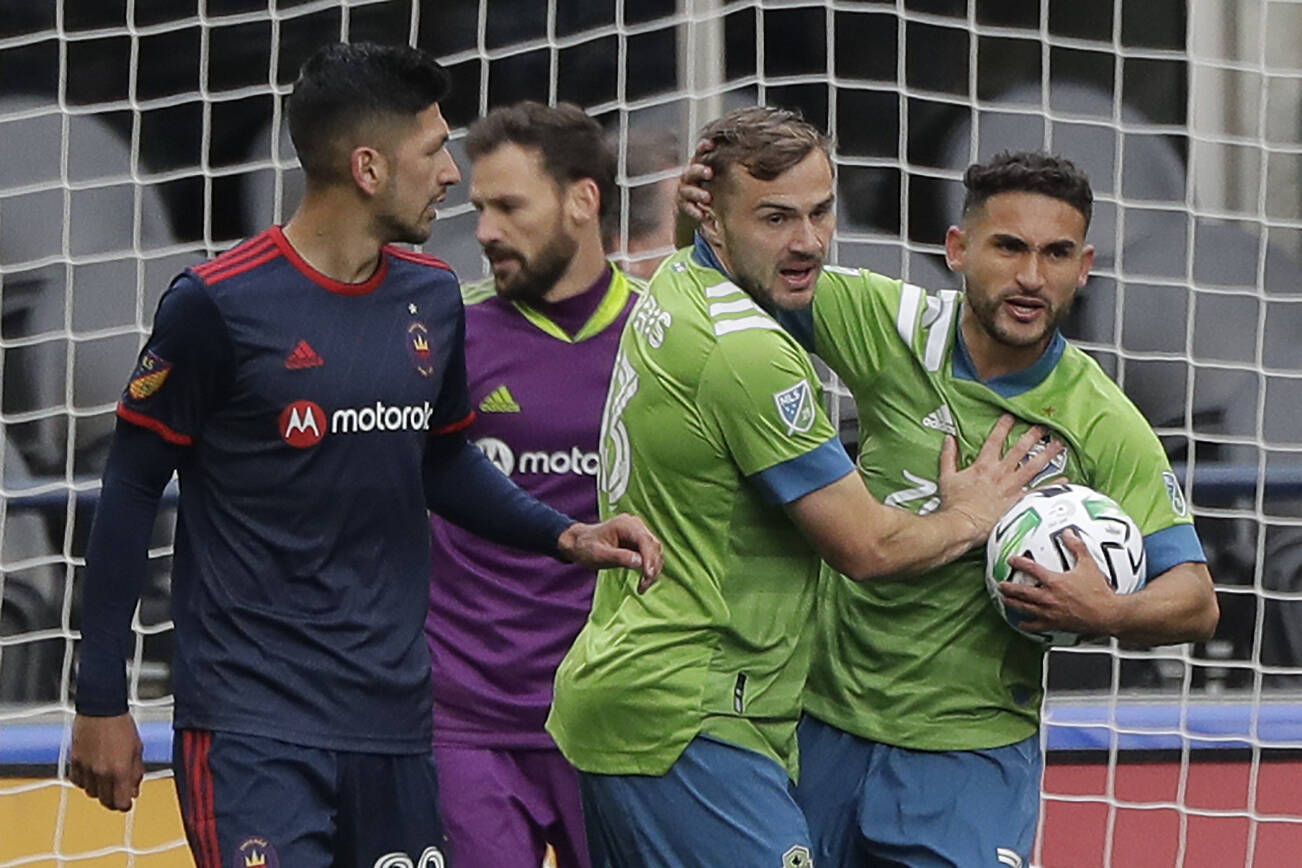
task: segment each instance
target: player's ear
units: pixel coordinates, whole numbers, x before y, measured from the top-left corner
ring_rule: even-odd
[[[966,231],[962,227],[952,224],[947,231],[945,241],[946,262],[951,271],[962,272],[964,265],[968,239]]]
[[[719,197],[716,193],[712,204],[704,207],[704,215],[699,224],[699,229],[709,243],[717,250],[723,246],[723,235],[717,210]]]
[[[1077,284],[1078,288],[1084,287],[1089,278],[1095,256],[1095,249],[1093,245],[1085,244],[1082,250],[1081,266]]]
[[[360,190],[369,196],[374,196],[386,179],[388,171],[388,161],[378,149],[367,146],[357,146],[350,154],[349,165],[350,173],[354,182]]]
[[[565,204],[567,216],[575,224],[582,225],[599,220],[601,203],[600,191],[596,182],[590,178],[581,178],[568,185],[565,196]]]

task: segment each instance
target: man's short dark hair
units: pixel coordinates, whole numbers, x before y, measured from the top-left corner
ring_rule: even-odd
[[[1062,201],[1079,211],[1084,218],[1087,230],[1092,216],[1093,195],[1088,177],[1069,160],[1042,151],[1001,152],[987,162],[970,165],[963,176],[967,192],[963,207],[964,218],[982,206],[990,197],[1006,192],[1022,192],[1039,193]]]
[[[710,123],[701,131],[700,138],[713,144],[714,148],[700,159],[714,171],[711,186],[727,177],[733,166],[740,165],[752,176],[763,181],[773,180],[802,161],[815,149],[820,149],[830,157],[831,140],[796,111],[760,106],[753,106],[735,110]]]
[[[596,182],[600,197],[600,221],[603,240],[609,237],[618,218],[616,203],[616,155],[606,141],[602,126],[573,103],[561,103],[553,107],[532,101],[523,102],[494,109],[471,125],[466,140],[466,153],[473,162],[509,143],[536,151],[541,155],[543,168],[559,188],[586,178]]]
[[[407,46],[358,42],[329,44],[316,51],[303,65],[286,104],[290,134],[307,178],[312,182],[332,182],[348,176],[345,155],[356,145],[354,138],[386,121],[413,117],[446,97],[451,83],[446,72],[429,53]]]

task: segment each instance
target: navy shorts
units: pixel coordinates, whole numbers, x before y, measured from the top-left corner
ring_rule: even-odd
[[[251,865],[267,868],[445,868],[443,828],[439,817],[435,768],[430,754],[400,755],[349,752],[306,747],[255,736],[196,730],[179,730],[173,744],[174,777],[186,832],[197,868],[244,868]]]
[[[799,727],[801,778],[794,794],[807,819],[814,842],[814,857],[819,868],[1018,868],[1028,865],[1037,822],[1043,763],[1038,736],[993,749],[939,752],[912,750],[863,739],[806,715]]]
[[[803,816],[791,797],[789,775],[776,761],[757,752],[698,735],[664,776],[579,774],[593,868],[719,868],[724,865],[763,868],[811,868],[809,832]]]

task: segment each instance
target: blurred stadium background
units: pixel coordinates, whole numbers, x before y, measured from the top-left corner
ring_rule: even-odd
[[[961,169],[1006,147],[1044,147],[1066,154],[1090,173],[1098,199],[1091,237],[1100,255],[1068,329],[1118,379],[1156,427],[1174,460],[1212,561],[1223,617],[1213,641],[1154,650],[1109,642],[1052,652],[1044,739],[1050,752],[1036,864],[1053,868],[1302,865],[1302,430],[1302,0],[365,0],[0,0],[0,496],[0,865],[188,865],[167,777],[170,631],[167,578],[171,514],[159,516],[153,577],[139,611],[131,690],[153,769],[143,803],[126,819],[100,811],[64,781],[83,549],[117,397],[170,275],[289,215],[301,189],[279,103],[303,58],[326,40],[413,42],[445,60],[456,85],[444,108],[458,151],[465,125],[489,107],[525,98],[575,101],[601,120],[621,149],[622,251],[644,268],[672,244],[669,190],[701,124],[726,109],[758,101],[798,108],[838,139],[839,263],[869,267],[935,289],[953,285],[939,254],[944,231],[961,202]],[[454,191],[427,246],[471,280],[483,273],[464,185]],[[837,406],[846,438],[853,443],[853,407]]]

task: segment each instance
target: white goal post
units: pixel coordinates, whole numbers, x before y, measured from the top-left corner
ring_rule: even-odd
[[[444,107],[460,158],[466,124],[493,106],[523,98],[576,101],[603,123],[620,150],[620,254],[634,268],[651,264],[673,246],[669,190],[706,120],[756,101],[798,108],[837,139],[838,219],[834,258],[939,290],[955,285],[940,256],[944,229],[961,204],[963,167],[1007,148],[1048,148],[1070,157],[1089,173],[1096,193],[1096,270],[1067,327],[1147,414],[1168,448],[1209,553],[1224,618],[1212,642],[1153,649],[1101,642],[1052,652],[1043,740],[1049,752],[1036,864],[1045,866],[1274,865],[1302,850],[1302,809],[1294,782],[1302,769],[1302,224],[1302,0],[1038,0],[121,0],[114,2],[0,0],[0,718],[0,865],[173,865],[186,858],[172,818],[137,815],[107,834],[86,832],[85,798],[67,782],[66,731],[72,717],[83,551],[117,398],[170,275],[289,215],[302,187],[280,104],[302,59],[326,40],[418,43],[450,69],[455,89]],[[170,717],[169,510],[159,518],[153,576],[137,617],[130,699],[146,734],[151,779],[166,784]],[[465,183],[454,189],[426,246],[469,280],[483,273]],[[853,408],[837,403],[845,433],[853,431]]]

